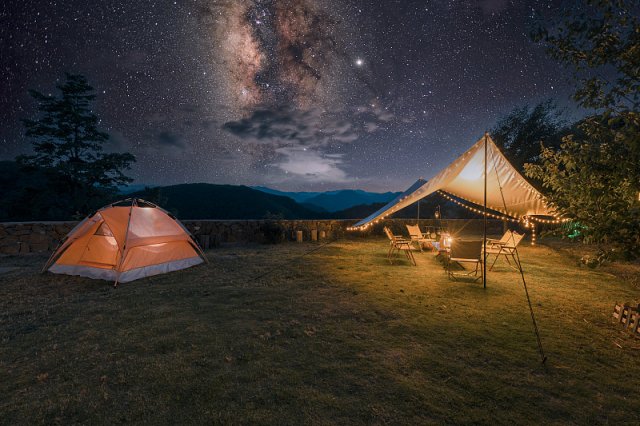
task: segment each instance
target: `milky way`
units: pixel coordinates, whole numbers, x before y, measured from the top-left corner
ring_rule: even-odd
[[[218,2],[208,9],[211,24],[212,44],[222,54],[214,59],[218,79],[226,96],[225,104],[231,108],[232,114],[221,128],[240,139],[240,148],[261,152],[257,166],[262,162],[267,168],[267,173],[286,173],[297,177],[302,181],[315,181],[321,183],[344,183],[349,179],[342,169],[344,158],[338,151],[341,146],[357,140],[359,134],[378,127],[379,117],[371,111],[368,100],[358,108],[346,104],[340,92],[348,84],[359,86],[365,99],[370,95],[362,78],[363,73],[355,69],[345,44],[339,41],[347,34],[344,21],[327,12],[332,9],[325,4],[303,0],[254,0]],[[351,117],[369,115],[364,125],[358,120],[345,120],[345,115]],[[348,76],[354,77],[350,83]]]
[[[339,25],[336,20],[318,6],[318,2],[302,0],[269,0],[235,1],[231,0],[211,6],[210,13],[214,16],[212,45],[219,50],[217,73],[224,84],[229,104],[244,110],[258,105],[278,107],[288,105],[304,108],[321,106],[332,94],[332,88],[335,84],[336,64],[344,54],[338,44],[336,35]]]
[[[132,152],[139,159],[131,172],[137,183],[162,184],[202,181],[206,182],[273,186],[285,190],[317,190],[354,187],[372,190],[401,190],[418,176],[431,177],[512,108],[552,97],[569,107],[567,76],[529,36],[536,15],[557,16],[561,0],[391,0],[376,2],[360,0],[196,0],[185,1],[69,0],[63,2],[29,1],[0,2],[0,46],[2,67],[0,99],[0,160],[30,151],[19,120],[33,116],[36,108],[27,91],[32,88],[51,93],[66,71],[84,73],[97,90],[96,108],[102,127],[112,135],[107,150]]]

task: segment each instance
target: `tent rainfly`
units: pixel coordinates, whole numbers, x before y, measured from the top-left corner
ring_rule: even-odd
[[[442,191],[480,206],[484,205],[485,183],[485,137],[487,151],[486,204],[488,208],[514,218],[520,218],[532,216],[553,216],[553,212],[547,206],[541,194],[515,169],[501,152],[488,134],[477,141],[473,146],[431,179],[419,186],[420,179],[398,197],[374,213],[354,225],[353,229],[364,229],[379,218],[384,218],[437,191]]]
[[[152,203],[137,199],[127,199],[102,208],[82,221],[66,236],[50,258],[43,270],[55,273],[81,276],[118,282],[128,282],[141,278],[187,268],[205,262],[205,256],[186,228],[174,217],[166,211]]]

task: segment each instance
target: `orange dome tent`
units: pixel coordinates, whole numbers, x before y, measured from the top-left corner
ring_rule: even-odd
[[[205,262],[205,256],[186,228],[171,214],[152,203],[138,199],[127,199],[104,207],[82,221],[66,236],[45,265],[42,271],[115,281],[116,285],[120,282],[128,282],[141,278],[187,268]]]

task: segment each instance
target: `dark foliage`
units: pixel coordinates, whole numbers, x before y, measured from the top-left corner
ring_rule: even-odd
[[[640,4],[635,0],[579,0],[571,4],[558,18],[556,22],[542,24],[534,36],[536,40],[546,43],[548,54],[573,69],[577,88],[574,97],[584,108],[623,110],[637,110],[640,106]]]
[[[283,242],[285,239],[286,228],[279,221],[283,219],[281,215],[273,214],[269,212],[265,217],[268,221],[261,225],[260,230],[264,236],[264,243],[269,244],[277,244]]]
[[[34,209],[27,214],[31,219],[67,219],[73,216],[83,216],[103,204],[111,200],[117,192],[117,187],[132,181],[124,173],[136,159],[130,153],[103,153],[103,145],[109,140],[109,135],[98,128],[99,120],[93,109],[92,104],[96,97],[94,90],[88,83],[84,76],[67,74],[65,83],[56,86],[60,95],[45,95],[36,91],[29,91],[38,104],[38,116],[34,119],[23,120],[27,136],[32,142],[34,154],[19,156],[16,161],[22,166],[23,173],[32,173],[32,180],[40,180],[39,184],[25,186],[19,198],[32,197],[39,199],[48,199],[49,209],[42,210]]]
[[[584,226],[582,232],[587,240],[599,243],[619,245],[627,256],[637,255],[640,251],[640,170],[640,123],[625,119],[625,115],[618,115],[614,117],[594,116],[587,119],[578,126],[584,131],[585,136],[572,135],[565,137],[560,149],[554,150],[547,148],[543,150],[540,165],[527,165],[527,175],[539,179],[547,190],[547,197],[551,205],[561,214],[578,222]]]
[[[532,107],[524,106],[516,108],[505,116],[499,119],[495,127],[491,130],[491,134],[498,147],[516,169],[523,173],[525,163],[537,163],[541,152],[541,144],[554,148],[560,146],[562,135],[562,129],[565,123],[561,116],[561,112],[552,100],[547,100]]]
[[[551,55],[574,69],[577,88],[574,97],[583,107],[595,109],[594,113],[576,126],[578,131],[564,137],[561,146],[557,149],[546,147],[542,152],[540,164],[527,166],[527,175],[542,181],[551,205],[560,213],[584,225],[583,234],[587,240],[618,246],[622,253],[628,257],[640,255],[640,140],[640,7],[636,1],[587,0],[579,2],[547,30],[542,28],[537,39],[546,42]]]

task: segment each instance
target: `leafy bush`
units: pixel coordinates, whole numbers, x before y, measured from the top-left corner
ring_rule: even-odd
[[[280,222],[284,217],[280,214],[273,214],[269,212],[265,215],[266,222],[262,223],[260,227],[260,230],[264,237],[264,244],[277,244],[283,242],[285,239],[285,235],[286,229]]]

